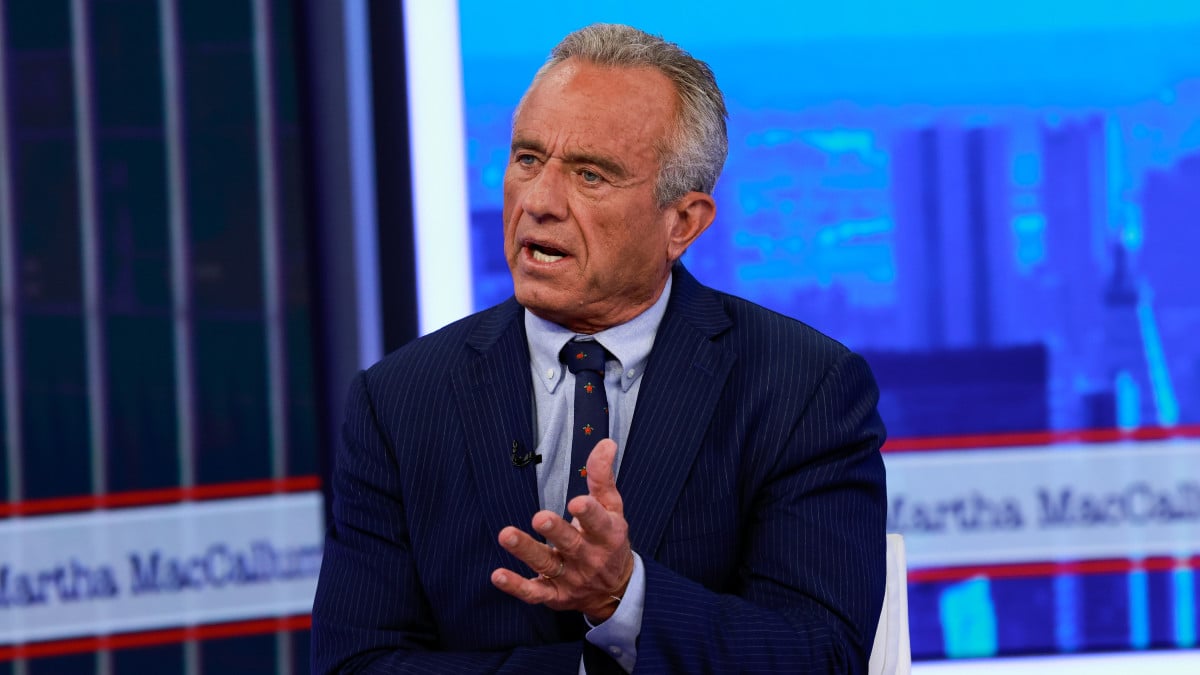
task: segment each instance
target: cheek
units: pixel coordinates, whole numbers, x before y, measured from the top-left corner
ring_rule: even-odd
[[[503,196],[501,216],[504,230],[506,234],[511,234],[515,227],[517,219],[519,215],[519,195],[513,190],[506,185]]]
[[[518,183],[513,180],[509,172],[506,172],[502,184],[502,209],[506,222],[509,215],[519,202],[521,197]]]

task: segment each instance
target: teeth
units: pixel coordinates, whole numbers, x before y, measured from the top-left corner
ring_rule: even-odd
[[[565,256],[562,255],[553,255],[545,253],[536,248],[531,248],[532,257],[536,262],[551,263],[560,260]]]

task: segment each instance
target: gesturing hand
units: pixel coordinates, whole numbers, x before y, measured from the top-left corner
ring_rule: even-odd
[[[532,519],[533,528],[545,537],[547,544],[541,543],[514,526],[505,527],[499,534],[499,544],[530,567],[538,575],[528,579],[508,569],[500,568],[492,573],[491,580],[497,588],[530,604],[544,604],[555,610],[575,610],[585,613],[594,624],[609,618],[623,594],[633,572],[633,560],[621,497],[616,489],[613,467],[617,446],[610,438],[598,442],[587,460],[588,494],[575,497],[567,506],[574,519],[570,524],[557,514],[547,510],[538,511]]]

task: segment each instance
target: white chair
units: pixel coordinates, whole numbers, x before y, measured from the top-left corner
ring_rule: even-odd
[[[907,599],[907,580],[905,547],[903,537],[898,534],[887,534],[887,570],[885,594],[880,618],[870,655],[868,671],[869,675],[908,675],[911,671],[911,659]]]

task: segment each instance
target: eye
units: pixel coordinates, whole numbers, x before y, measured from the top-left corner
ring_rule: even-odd
[[[536,162],[536,158],[530,154],[520,154],[516,156],[516,161],[520,164],[524,166],[532,166]]]
[[[601,176],[595,172],[585,169],[584,169],[579,172],[581,176],[586,183],[596,183],[601,180]]]

